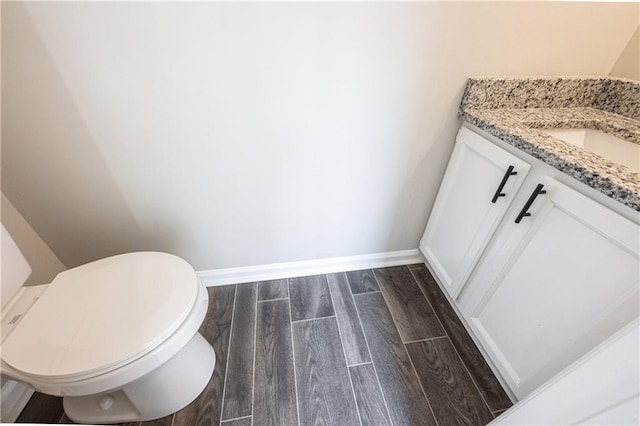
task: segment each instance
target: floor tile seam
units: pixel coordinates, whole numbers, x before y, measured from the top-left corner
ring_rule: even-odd
[[[372,364],[372,361],[370,361],[368,362],[359,363],[348,365],[350,364],[346,365],[350,368],[353,367],[356,367],[364,365]]]
[[[219,426],[221,426],[224,414],[224,403],[226,390],[228,369],[229,363],[231,342],[233,337],[233,328],[235,316],[236,305],[238,286],[236,283],[234,290],[234,293],[231,323],[229,331],[229,339],[226,357],[225,362],[225,373],[223,385],[223,389],[221,401],[220,413]]]
[[[377,291],[370,291],[358,293],[352,293],[352,296],[360,296],[364,295],[371,294],[381,293],[383,291],[379,290],[375,290]]]
[[[229,419],[224,420],[222,423],[226,423],[229,422],[243,419],[248,418],[253,416],[251,415],[245,415],[247,416],[243,416]]]
[[[434,340],[447,338],[450,336],[445,335],[443,336],[439,336],[428,338],[423,339],[419,339],[411,341],[403,342],[404,345],[408,345],[410,344],[417,343],[426,342]]]
[[[256,296],[254,318],[254,331],[253,354],[253,372],[252,391],[251,414],[251,426],[253,426],[254,420],[255,396],[255,387],[256,365],[256,357],[257,335],[257,321],[259,290],[259,284],[256,284]]]
[[[294,342],[293,335],[293,327],[292,314],[290,292],[290,280],[288,277],[286,280],[287,286],[287,290],[289,297],[287,298],[288,304],[289,315],[290,323],[289,322],[290,328],[291,345],[292,353],[292,367],[294,375],[294,386],[296,403],[297,421],[298,426],[300,426],[300,420],[299,397],[297,383],[296,361],[295,352]]]
[[[269,299],[261,300],[257,300],[256,303],[264,303],[277,301],[284,300],[288,300],[288,297],[284,297],[280,298]]]
[[[372,366],[373,366],[376,379],[383,401],[390,425],[393,426],[393,420],[390,414],[390,412],[377,370],[371,351],[368,341],[362,322],[358,306],[355,302],[354,294],[350,291],[356,311],[359,323],[363,333],[363,335],[371,361]],[[375,277],[375,273],[373,273],[374,279],[378,280]],[[384,295],[383,298],[384,301]]]
[[[171,422],[170,426],[173,426],[175,421],[176,416],[175,413],[173,413]]]
[[[347,371],[354,400],[353,399],[360,425],[362,426],[362,419],[360,414],[360,410],[358,406],[354,387],[350,372],[344,343],[344,339],[342,335],[341,328],[337,316],[337,311],[331,289],[331,286],[329,282],[328,276],[324,275],[327,281],[327,286],[331,302],[334,309],[335,316],[336,320],[335,322],[337,327],[343,354],[345,364]],[[345,280],[347,279],[344,271],[343,273]],[[348,280],[347,283],[348,286]]]
[[[312,321],[319,320],[323,320],[327,319],[336,318],[336,315],[333,315],[329,316],[325,316],[321,317],[304,319],[298,320],[292,320],[291,323],[294,324]]]
[[[479,385],[474,379],[470,372],[469,368],[461,357],[459,352],[457,348],[453,342],[446,329],[442,320],[435,309],[433,309],[433,306],[430,301],[415,275],[411,269],[412,268],[408,268],[413,278],[424,297],[434,313],[453,348],[460,361],[475,387],[486,406],[489,411],[491,411],[491,408],[488,403],[480,389]],[[425,268],[429,274],[431,273],[429,272],[425,265]],[[444,299],[449,303],[448,299]]]
[[[432,415],[435,421],[437,426],[439,425],[438,418],[437,418],[429,400],[424,389],[424,387],[415,367],[413,360],[410,355],[405,344],[403,347],[408,357],[416,378],[417,378],[419,384],[426,401]]]
[[[417,380],[421,390],[436,424],[439,425],[438,421],[433,410],[424,390],[422,383],[418,375],[414,364],[408,352],[406,345],[402,341],[402,337],[399,331],[397,326],[396,321],[392,314],[385,296],[385,294],[382,290],[381,294],[389,312],[394,326],[402,344],[402,348],[403,348],[412,367],[414,374],[415,379]],[[374,276],[379,285],[381,289],[383,288],[380,283],[377,276],[374,270]]]
[[[491,414],[495,415],[504,413],[507,409],[501,409],[497,410],[491,411]]]

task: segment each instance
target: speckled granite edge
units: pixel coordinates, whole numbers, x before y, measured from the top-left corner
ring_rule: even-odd
[[[551,128],[593,128],[625,139],[640,144],[640,122],[638,118],[640,105],[640,83],[621,79],[598,78],[494,78],[469,79],[458,114],[466,121],[525,152],[623,204],[640,212],[640,175],[623,166],[543,133],[540,129]]]
[[[600,77],[533,77],[529,78],[470,78],[467,83],[460,107],[460,112],[464,108],[480,108],[489,109],[512,108],[553,108],[576,107],[590,107],[617,114],[634,119],[640,119],[640,82],[618,78]]]
[[[617,114],[637,120],[640,120],[640,82],[636,82],[624,80],[607,80],[602,83],[601,88],[596,95],[593,102],[593,107],[605,111]]]
[[[603,84],[604,78],[589,78],[585,79],[571,78],[470,78],[466,86],[460,108],[489,109],[514,108],[551,108],[574,107],[590,107]]]

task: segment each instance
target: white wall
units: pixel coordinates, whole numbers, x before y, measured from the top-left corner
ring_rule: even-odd
[[[32,269],[32,272],[25,284],[28,285],[34,285],[50,283],[56,275],[66,269],[62,263],[46,244],[32,228],[6,197],[2,193],[0,202],[1,210],[1,222],[4,226],[20,249],[20,250]]]
[[[417,247],[459,124],[455,114],[466,78],[471,75],[589,75],[609,73],[638,24],[638,4],[457,2],[397,3],[131,3],[124,2],[2,3],[2,190],[68,267],[112,254],[134,250],[165,250],[184,257],[200,270],[391,251]]]

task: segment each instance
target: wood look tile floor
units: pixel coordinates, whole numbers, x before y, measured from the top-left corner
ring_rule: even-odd
[[[200,331],[216,350],[217,360],[213,376],[203,393],[187,407],[171,416],[137,425],[218,425],[222,426],[259,425],[485,425],[512,404],[424,264],[386,268],[209,288],[210,307]],[[18,422],[41,423],[72,423],[63,412],[61,398],[35,393],[19,417]]]

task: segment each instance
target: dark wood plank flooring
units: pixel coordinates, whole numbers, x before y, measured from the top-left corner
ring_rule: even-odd
[[[416,425],[485,424],[511,406],[510,401],[438,286],[423,265],[406,266],[209,288],[210,306],[200,332],[213,345],[217,358],[214,373],[203,393],[191,404],[173,415],[153,421],[134,424],[140,426],[220,425],[225,426],[334,424],[393,425]],[[62,411],[62,399],[35,393],[17,421],[32,423],[71,423]]]
[[[492,411],[499,411],[511,407],[512,403],[468,333],[444,294],[425,266],[421,265],[417,268],[412,268],[411,271],[440,320],[446,332],[485,400]]]
[[[264,281],[258,283],[258,300],[261,301],[279,299],[284,298],[288,298],[288,279],[280,279],[278,280]]]
[[[367,363],[350,367],[349,368],[357,403],[363,426],[370,425],[391,425],[390,421],[375,369],[372,363]]]
[[[70,421],[64,413],[62,405],[62,398],[43,394],[36,392],[31,398],[29,402],[16,421],[19,423],[57,423],[62,422],[66,423]]]
[[[353,296],[350,292],[346,274],[342,273],[332,274],[327,276],[328,281],[335,312],[341,334],[348,366],[365,363],[371,361],[369,353],[360,322],[353,298]]]
[[[413,278],[410,271],[407,267],[377,268],[375,275],[379,282],[388,305],[389,309],[404,343],[446,335],[437,317],[425,299],[419,287]]]
[[[473,425],[487,423],[493,419],[490,411],[480,395],[448,338],[445,337],[407,344],[407,349],[434,413],[437,418],[449,417],[453,424]]]
[[[327,279],[325,275],[316,275],[314,276],[293,278],[289,280],[289,290],[292,320],[294,321],[333,316],[334,312],[328,287]]]
[[[311,424],[360,425],[354,397],[336,320],[331,317],[310,321],[304,321],[293,323],[293,342],[300,423],[306,425]]]
[[[253,411],[255,425],[292,425],[298,422],[296,393],[294,371],[292,337],[289,305],[289,301],[280,299],[271,301],[258,303],[256,340],[254,406]]]
[[[160,419],[149,421],[142,422],[141,421],[140,426],[170,426],[172,425],[174,421],[174,417],[173,415],[169,415]]]
[[[257,287],[255,283],[237,287],[229,353],[228,368],[223,403],[223,409],[222,420],[245,417],[252,415],[252,402],[250,396],[253,392],[254,337],[256,308]]]
[[[392,423],[399,425],[437,425],[417,377],[414,371],[403,343],[397,330],[392,317],[381,293],[367,293],[356,296],[356,304],[361,317],[364,330],[368,342]]]
[[[362,293],[380,291],[377,281],[374,274],[373,270],[361,270],[359,271],[350,271],[346,273],[351,290],[352,294],[358,294]]]

